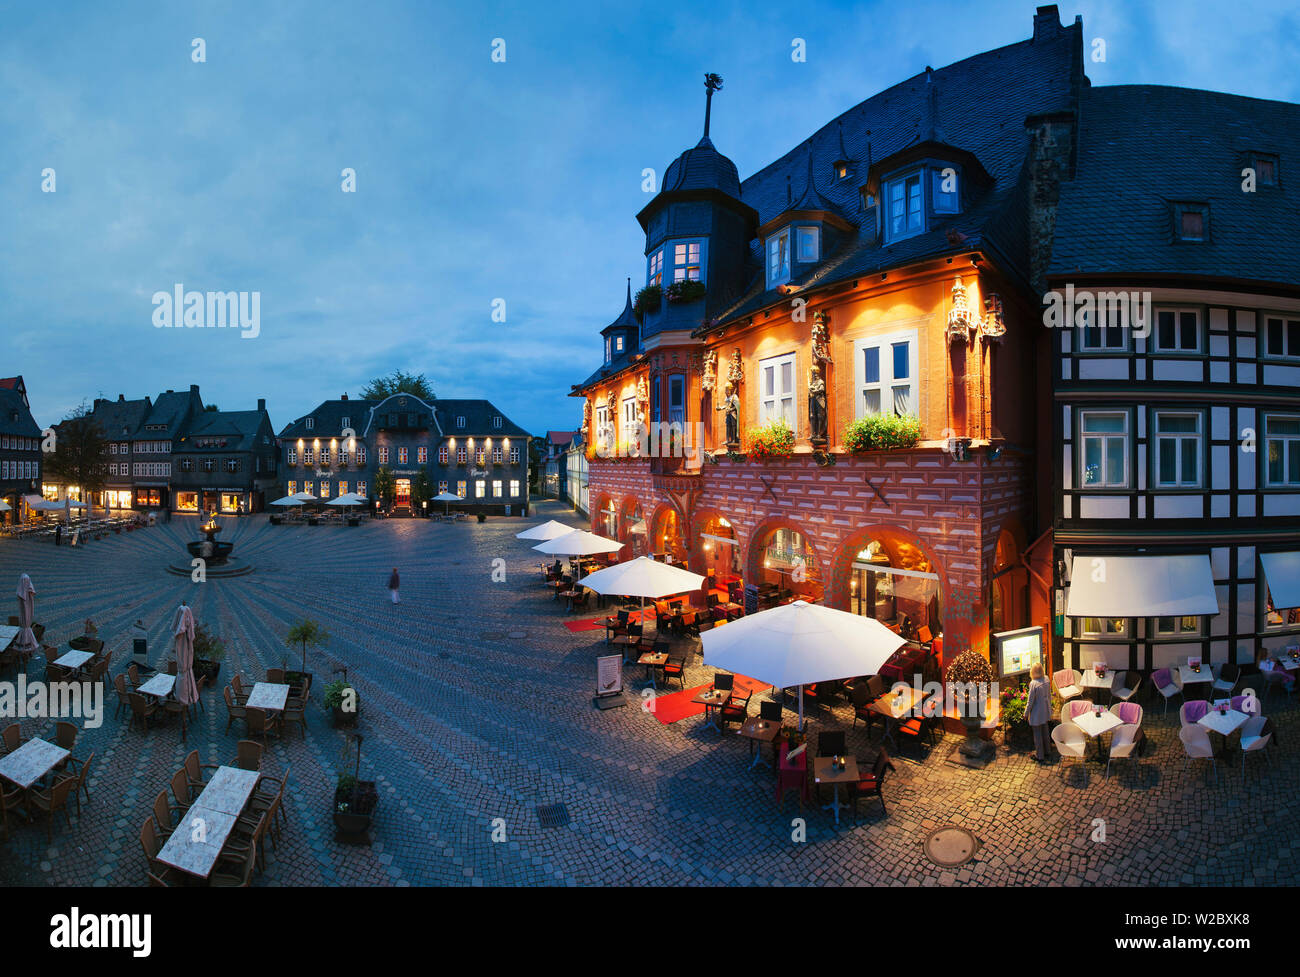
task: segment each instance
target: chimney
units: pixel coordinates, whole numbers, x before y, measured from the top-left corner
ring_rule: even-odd
[[[194,394],[198,394],[199,390],[199,384],[190,384],[190,392]]]
[[[123,402],[125,401],[124,394],[119,393],[118,402]]]
[[[1061,26],[1058,5],[1052,4],[1037,8],[1033,21],[1033,38],[1035,42],[1051,40],[1061,32]]]
[[[266,403],[264,398],[259,398],[257,402],[257,410],[260,412],[265,412],[266,407]]]
[[[173,394],[175,390],[169,389],[165,391],[168,394]]]
[[[343,401],[348,401],[348,395],[346,392],[342,394],[341,399]]]

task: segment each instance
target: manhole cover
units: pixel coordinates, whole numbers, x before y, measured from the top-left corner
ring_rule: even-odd
[[[501,640],[504,635],[500,632],[490,631],[488,632],[482,632],[479,636],[484,640]]]
[[[521,640],[527,637],[527,633],[523,631],[513,631],[508,634],[509,638],[513,640]]]
[[[567,808],[562,802],[556,804],[540,806],[535,809],[541,826],[545,828],[557,828],[567,826],[570,820]]]
[[[942,867],[954,867],[964,864],[974,857],[979,847],[978,839],[968,830],[952,825],[945,825],[932,832],[924,842],[924,850],[932,862]]]

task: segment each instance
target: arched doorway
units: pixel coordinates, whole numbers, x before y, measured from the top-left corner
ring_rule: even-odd
[[[790,522],[782,520],[762,524],[750,538],[747,582],[758,587],[760,608],[795,599],[820,602],[825,594],[816,553],[807,534]]]
[[[998,632],[1018,629],[1029,625],[1029,597],[1027,568],[1019,561],[1020,546],[1014,533],[1008,528],[1004,528],[999,535],[994,557],[990,598],[990,632]]]
[[[938,569],[918,542],[906,533],[884,527],[874,527],[853,536],[846,544],[837,560],[836,580],[844,580],[843,608],[853,613],[873,618],[910,640],[925,642],[941,636],[943,630],[941,581]]]
[[[649,551],[649,531],[640,502],[635,496],[628,496],[624,500],[620,510],[618,523],[621,535],[615,538],[626,544],[621,552],[626,559],[647,555]]]
[[[656,511],[651,521],[651,531],[650,548],[652,553],[669,557],[673,563],[685,564],[689,556],[680,519],[676,508],[670,505],[661,505]]]
[[[707,575],[713,573],[720,582],[740,579],[741,569],[740,548],[735,531],[729,520],[715,512],[703,512],[696,516],[696,531],[693,538],[691,568],[695,572]]]
[[[617,509],[614,501],[609,495],[601,493],[597,498],[591,512],[592,532],[603,537],[611,539],[617,539]]]

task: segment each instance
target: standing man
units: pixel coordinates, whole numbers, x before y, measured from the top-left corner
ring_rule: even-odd
[[[1041,763],[1047,759],[1048,729],[1051,713],[1051,692],[1041,664],[1034,664],[1030,670],[1031,679],[1026,704],[1026,716],[1033,733],[1035,748],[1035,761]]]
[[[400,604],[399,594],[400,578],[397,568],[393,568],[388,584],[393,604]]]

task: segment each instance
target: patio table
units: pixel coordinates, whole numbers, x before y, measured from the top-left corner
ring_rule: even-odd
[[[1179,674],[1185,686],[1205,683],[1207,687],[1205,691],[1208,695],[1208,686],[1213,681],[1213,675],[1209,665],[1202,663],[1199,673],[1192,671],[1191,667],[1185,664],[1178,667]]]
[[[1251,716],[1241,711],[1229,708],[1223,714],[1216,708],[1212,707],[1209,711],[1196,722],[1199,725],[1223,736],[1222,750],[1225,754],[1228,750],[1227,739],[1230,734],[1242,726]]]
[[[228,766],[220,766],[206,785],[195,803],[211,809],[237,816],[241,814],[253,792],[260,777],[259,772]]]
[[[12,752],[0,758],[0,776],[23,788],[29,788],[70,755],[70,751],[41,739],[31,739]]]
[[[814,782],[818,784],[832,784],[834,789],[834,799],[832,804],[822,806],[824,810],[834,810],[835,824],[839,825],[839,812],[841,805],[839,799],[839,788],[841,783],[855,783],[860,779],[855,756],[845,756],[845,766],[842,771],[833,767],[834,757],[814,757]]]
[[[74,671],[79,669],[95,656],[92,652],[74,650],[66,653],[59,658],[53,664]]]
[[[871,703],[871,708],[885,717],[886,727],[881,742],[887,739],[898,749],[898,745],[893,733],[899,722],[914,710],[923,697],[923,692],[914,687],[901,684],[894,689],[888,691]]]
[[[657,689],[655,671],[667,663],[668,659],[667,653],[659,653],[647,652],[638,658],[638,664],[645,666],[649,685]]]
[[[174,688],[176,676],[165,673],[157,673],[136,690],[145,695],[163,698],[171,694]]]
[[[4,625],[0,625],[0,650],[7,649],[11,643],[15,640],[21,629],[16,626]]]
[[[1090,668],[1082,672],[1079,686],[1084,689],[1104,689],[1108,694],[1108,699],[1112,690],[1116,675],[1115,671],[1108,668],[1104,675],[1098,676],[1094,670]]]
[[[260,682],[255,683],[245,704],[246,707],[258,708],[273,711],[281,711],[285,709],[289,692],[291,687],[287,684]]]
[[[1097,759],[1101,761],[1102,757],[1101,735],[1124,723],[1115,713],[1107,711],[1098,712],[1090,710],[1073,716],[1072,722],[1082,730],[1088,737],[1097,739]]]
[[[237,819],[236,815],[215,810],[196,802],[180,819],[180,823],[170,836],[157,856],[158,860],[185,873],[204,879],[209,878],[225,843],[232,831]]]
[[[706,726],[711,726],[721,733],[721,727],[712,716],[710,709],[720,709],[731,697],[731,690],[718,690],[710,688],[702,691],[694,697],[692,702],[705,705]]]
[[[765,720],[760,716],[754,716],[746,719],[739,729],[739,734],[750,741],[752,760],[749,766],[751,768],[762,762],[762,743],[772,743],[780,733],[783,723],[773,720]]]

